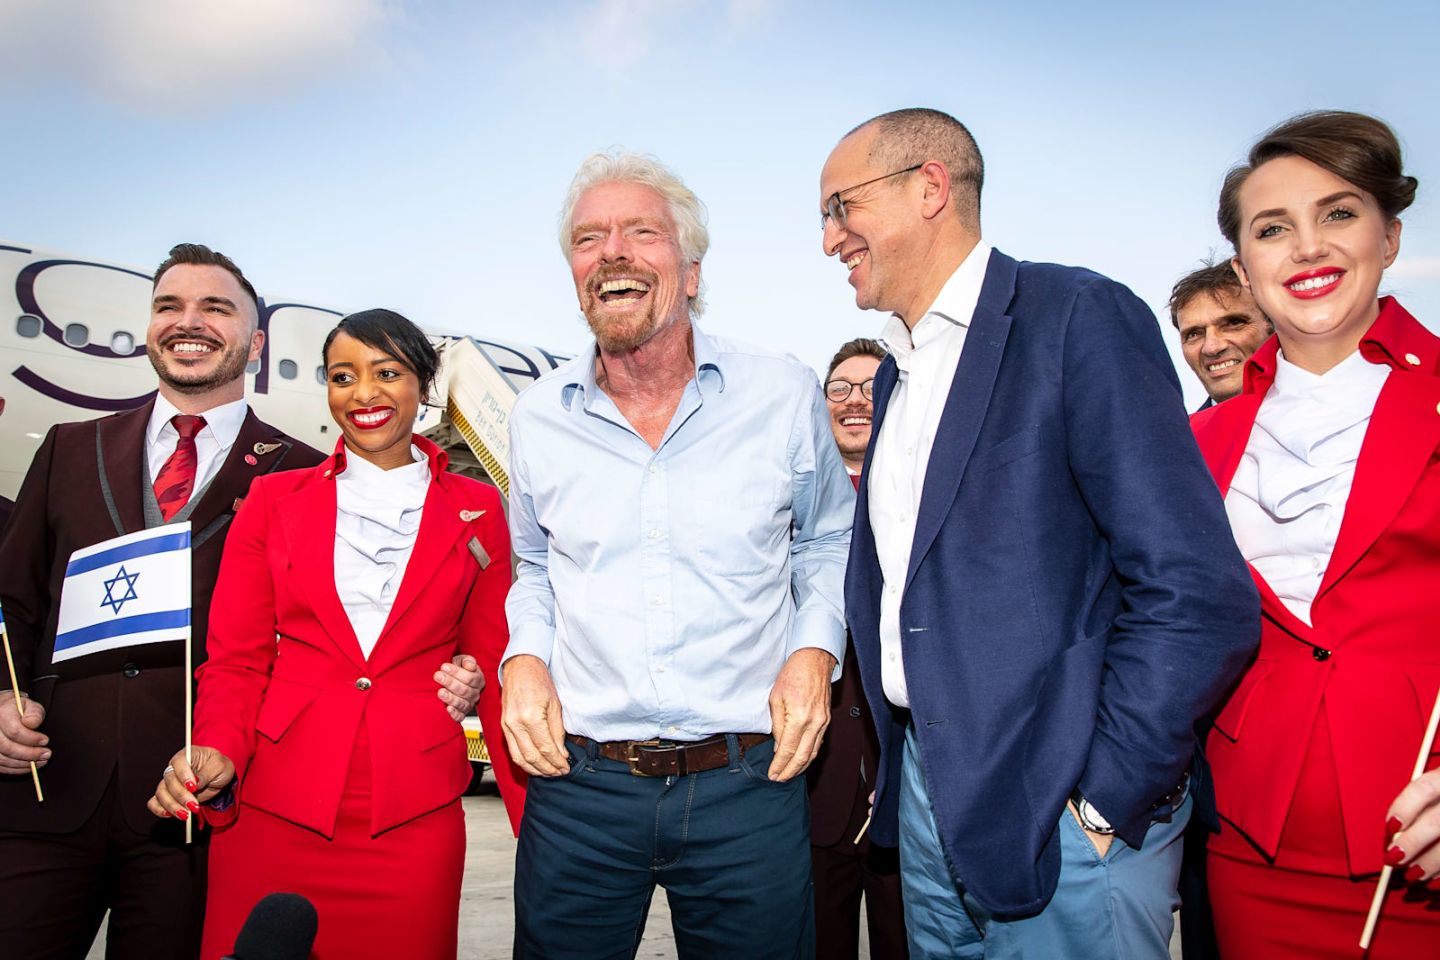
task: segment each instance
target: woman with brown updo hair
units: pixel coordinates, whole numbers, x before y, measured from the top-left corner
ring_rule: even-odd
[[[1294,117],[1265,134],[1225,180],[1219,203],[1219,226],[1235,247],[1234,270],[1274,324],[1275,334],[1248,362],[1242,395],[1192,417],[1195,434],[1223,495],[1234,535],[1263,597],[1260,651],[1219,713],[1207,744],[1223,830],[1209,842],[1208,872],[1220,950],[1226,960],[1364,956],[1357,944],[1382,865],[1397,867],[1368,957],[1440,957],[1440,771],[1433,753],[1421,778],[1410,781],[1440,677],[1440,341],[1377,287],[1400,251],[1401,213],[1413,200],[1418,182],[1402,171],[1400,144],[1383,121],[1355,113],[1319,112]]]

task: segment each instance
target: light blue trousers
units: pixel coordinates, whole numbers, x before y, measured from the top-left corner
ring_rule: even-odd
[[[1056,895],[1039,914],[1021,919],[996,920],[972,897],[954,883],[939,842],[933,810],[921,772],[919,752],[913,728],[906,735],[900,803],[900,854],[903,897],[911,960],[1168,960],[1174,913],[1179,904],[1177,889],[1184,830],[1193,806],[1188,795],[1168,823],[1153,823],[1141,850],[1133,849],[1116,837],[1103,858],[1067,808],[1059,821],[1062,863]]]

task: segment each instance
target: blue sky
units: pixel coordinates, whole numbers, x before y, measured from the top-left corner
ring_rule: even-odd
[[[390,305],[431,329],[480,333],[572,351],[586,340],[554,228],[567,181],[586,154],[616,144],[653,153],[678,170],[710,207],[707,329],[790,351],[818,367],[845,338],[878,332],[885,318],[857,311],[840,266],[819,252],[818,172],[833,142],[855,123],[886,109],[923,104],[949,111],[971,127],[985,156],[984,235],[1017,257],[1085,265],[1119,279],[1160,310],[1175,278],[1224,245],[1214,224],[1215,195],[1224,172],[1266,127],[1300,110],[1332,106],[1377,113],[1400,132],[1421,198],[1406,215],[1401,258],[1385,282],[1424,321],[1440,329],[1440,77],[1432,63],[1440,6],[1432,2],[1312,3],[809,3],[798,0],[569,0],[510,4],[388,0],[211,0],[2,0],[0,13],[0,238],[148,268],[177,240],[204,241],[235,256],[264,293],[349,310]]]

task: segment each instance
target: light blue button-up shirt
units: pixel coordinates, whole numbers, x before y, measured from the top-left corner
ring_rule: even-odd
[[[799,648],[816,647],[844,659],[843,581],[854,508],[854,490],[836,450],[817,377],[795,359],[707,335],[694,328],[696,371],[657,450],[650,447],[596,383],[593,347],[524,390],[511,413],[511,532],[520,567],[506,604],[511,636],[505,657],[531,653],[548,664],[561,702],[566,731],[604,741],[655,738],[694,740],[724,732],[770,732],[769,692],[786,658]]]

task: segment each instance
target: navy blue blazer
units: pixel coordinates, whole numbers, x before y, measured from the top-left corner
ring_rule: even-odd
[[[1152,312],[1124,286],[1084,269],[1018,261],[994,251],[929,458],[900,615],[905,672],[925,775],[943,845],[957,882],[997,915],[1038,913],[1054,894],[1060,867],[1059,817],[1077,784],[1128,845],[1141,846],[1157,802],[1171,792],[1192,761],[1196,723],[1214,707],[1258,646],[1259,597],[1234,542],[1220,496],[1191,435],[1176,375]],[[882,582],[869,516],[868,484],[861,484],[847,578],[847,616],[882,748],[871,837],[884,846],[898,843],[898,800],[904,728],[881,691],[879,623]],[[874,436],[881,431],[898,368],[888,357],[876,374]]]

